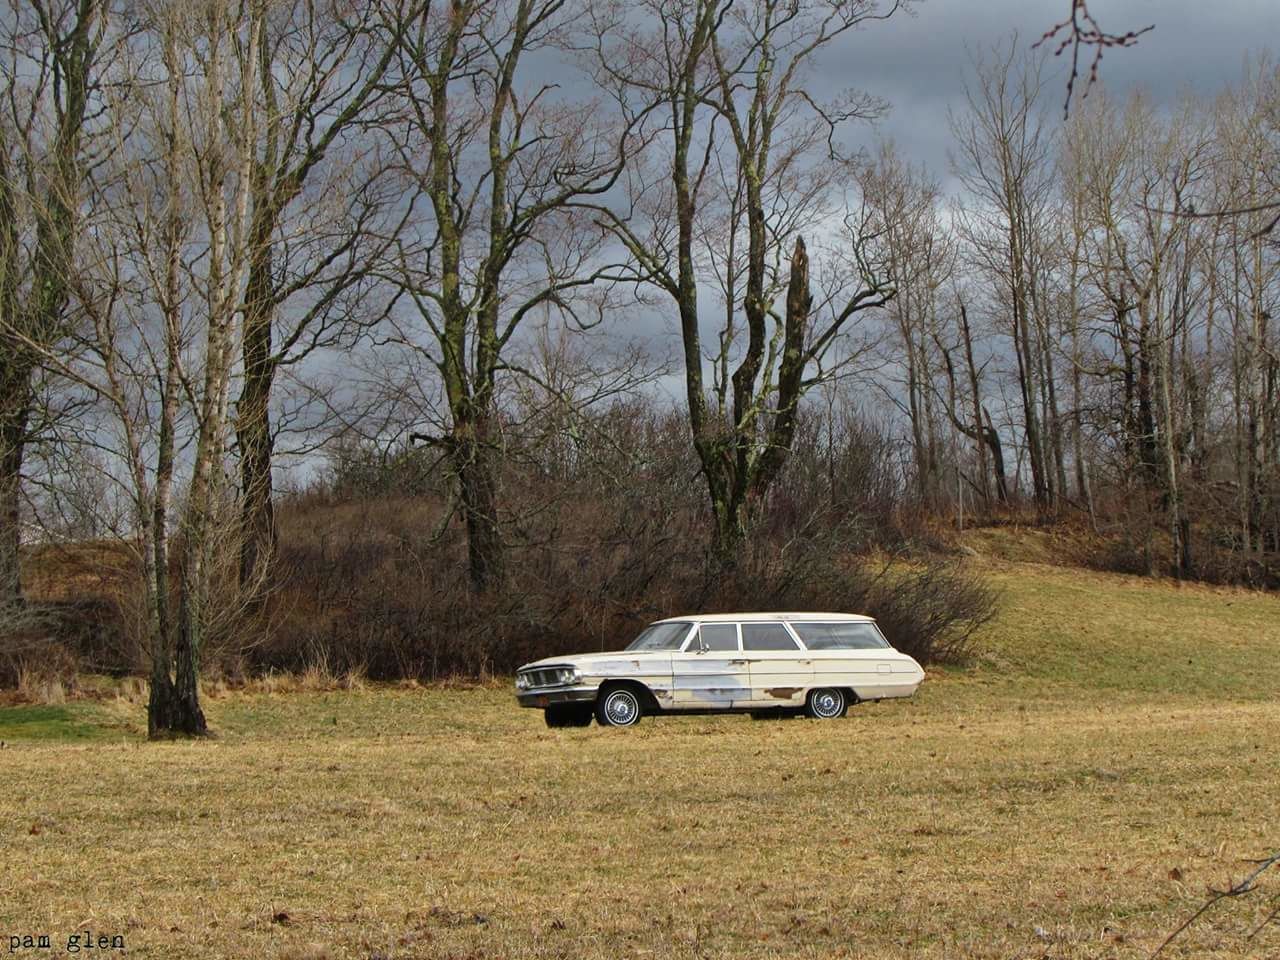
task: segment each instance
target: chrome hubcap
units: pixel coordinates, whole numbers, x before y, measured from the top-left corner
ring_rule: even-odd
[[[639,704],[634,695],[626,691],[615,691],[607,698],[605,706],[605,713],[611,723],[617,726],[628,726],[637,720],[639,712]]]
[[[831,690],[822,690],[815,694],[812,701],[814,714],[823,718],[832,718],[838,715],[843,704],[843,698],[838,692]]]

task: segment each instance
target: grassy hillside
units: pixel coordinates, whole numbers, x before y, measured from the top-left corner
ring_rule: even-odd
[[[142,707],[122,699],[0,711],[0,825],[7,865],[0,934],[47,933],[58,947],[76,930],[125,936],[130,956],[263,957],[1145,957],[1205,896],[1275,849],[1280,729],[1280,597],[984,560],[1003,602],[976,664],[932,675],[915,701],[860,706],[839,724],[718,717],[649,720],[633,731],[547,731],[536,712],[516,710],[507,688],[224,694],[208,701],[217,742],[144,745]],[[1246,937],[1274,909],[1279,877],[1253,898],[1220,906],[1167,952],[1180,957],[1270,956],[1280,949],[1280,925]]]
[[[1001,614],[983,633],[981,669],[962,672],[980,683],[1008,682],[1021,691],[1041,686],[1046,694],[1091,699],[1121,695],[1176,702],[1222,697],[1238,700],[1273,698],[1280,689],[1280,661],[1273,654],[1280,648],[1280,596],[1228,587],[1214,587],[1022,563],[987,562],[988,581],[1001,592]]]

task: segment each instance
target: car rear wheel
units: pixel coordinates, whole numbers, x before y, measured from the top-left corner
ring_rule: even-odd
[[[599,695],[595,711],[597,722],[603,726],[627,727],[637,724],[643,714],[643,705],[639,693],[631,687],[619,685],[605,688]]]
[[[838,688],[821,688],[810,691],[806,700],[806,715],[815,719],[835,719],[844,716],[847,710],[848,702],[845,692]]]
[[[561,704],[547,707],[544,711],[544,719],[547,726],[553,728],[576,727],[584,727],[589,725],[593,716],[593,710],[590,704]]]

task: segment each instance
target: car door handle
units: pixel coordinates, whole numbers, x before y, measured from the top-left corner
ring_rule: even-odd
[[[730,665],[744,665],[749,664],[750,661],[745,659],[737,659],[729,661]]]
[[[801,665],[811,665],[812,661],[810,660],[804,659],[797,662]]]

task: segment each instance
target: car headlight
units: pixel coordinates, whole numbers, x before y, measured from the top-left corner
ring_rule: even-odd
[[[521,690],[554,686],[563,686],[577,683],[583,678],[580,670],[574,667],[565,666],[561,667],[535,668],[518,672],[515,681],[517,689]]]

